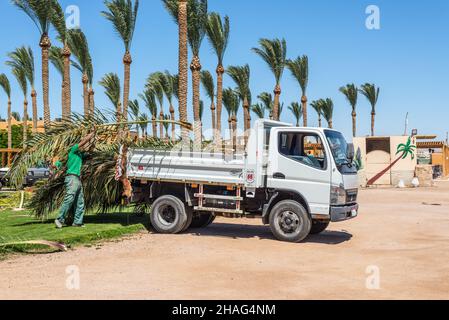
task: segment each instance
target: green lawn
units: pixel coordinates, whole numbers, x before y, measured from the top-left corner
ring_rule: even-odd
[[[130,213],[111,213],[100,215],[87,215],[85,218],[86,228],[77,228],[69,227],[61,229],[56,229],[54,223],[54,217],[51,217],[47,220],[42,221],[30,216],[30,211],[25,211],[15,212],[11,210],[0,211],[0,259],[10,252],[47,252],[55,250],[35,245],[28,245],[2,246],[2,244],[21,241],[38,240],[43,240],[61,242],[70,247],[77,245],[88,245],[100,240],[110,239],[138,232],[147,228],[149,219],[148,216],[139,217]]]

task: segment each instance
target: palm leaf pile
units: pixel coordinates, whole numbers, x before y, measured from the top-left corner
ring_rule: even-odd
[[[27,174],[28,169],[42,162],[51,163],[57,158],[64,164],[67,160],[68,150],[95,128],[97,133],[95,149],[83,163],[82,173],[85,199],[86,211],[103,212],[122,207],[123,184],[115,180],[116,166],[119,153],[120,145],[124,144],[131,148],[136,147],[149,147],[159,149],[171,148],[173,143],[150,137],[139,141],[127,138],[123,141],[119,132],[122,124],[110,123],[108,117],[99,112],[87,117],[75,115],[68,121],[53,124],[46,133],[37,134],[27,144],[27,148],[18,155],[14,161],[8,177],[12,185],[19,186]],[[64,195],[64,174],[60,174],[55,178],[49,179],[47,183],[36,191],[30,201],[29,206],[36,216],[43,217],[55,211],[61,206]]]

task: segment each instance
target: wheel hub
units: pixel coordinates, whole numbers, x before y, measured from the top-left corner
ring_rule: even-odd
[[[279,217],[279,225],[282,231],[286,233],[294,233],[298,231],[299,229],[300,224],[300,220],[298,216],[292,212],[290,211],[286,211],[282,213],[281,213]]]

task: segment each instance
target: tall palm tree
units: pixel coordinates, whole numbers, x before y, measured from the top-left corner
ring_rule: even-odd
[[[8,55],[11,60],[6,63],[11,67],[16,68],[23,69],[26,77],[31,87],[32,109],[33,114],[32,123],[32,130],[34,134],[37,132],[37,118],[38,120],[37,111],[37,93],[35,89],[35,70],[34,57],[33,52],[30,47],[20,47],[14,51],[8,54]]]
[[[265,117],[265,111],[266,109],[264,105],[260,103],[257,103],[251,107],[251,111],[256,114],[259,118],[260,119],[264,119]]]
[[[23,124],[22,122],[23,130],[23,147],[25,150],[26,146],[28,129],[28,111],[27,113],[28,102],[27,98],[28,92],[28,86],[26,74],[26,70],[22,67],[16,65],[14,66],[13,64],[12,69],[12,73],[16,79],[23,94],[24,98],[23,107],[24,105],[23,120]]]
[[[179,48],[178,53],[179,57],[178,62],[178,85],[179,115],[181,122],[187,122],[187,101],[188,79],[188,4],[188,0],[162,0],[163,4],[178,26],[179,32]],[[182,127],[181,130],[182,144],[185,146],[189,144],[189,133],[186,128]]]
[[[205,70],[201,72],[201,82],[207,96],[210,100],[210,106],[212,121],[212,128],[215,133],[216,125],[216,117],[215,96],[215,87],[214,80],[211,73],[209,71]]]
[[[267,64],[274,75],[275,76],[276,84],[274,91],[275,96],[274,98],[273,115],[273,119],[278,121],[280,117],[279,109],[280,103],[281,88],[280,83],[282,77],[286,62],[287,49],[287,45],[285,39],[279,40],[281,39],[268,40],[270,39],[260,39],[259,44],[260,48],[253,48],[252,50],[264,60]]]
[[[230,32],[230,21],[228,15],[223,18],[217,13],[213,12],[209,14],[206,29],[207,35],[210,43],[217,57],[218,62],[216,71],[217,75],[217,91],[216,98],[217,104],[216,109],[215,142],[216,145],[221,146],[222,144],[221,140],[222,120],[223,98],[223,76],[225,71],[223,64],[224,56],[228,45]]]
[[[160,107],[159,120],[163,121],[164,111],[163,103],[164,101],[164,92],[163,83],[165,79],[165,75],[161,72],[154,72],[148,77],[146,87],[153,92],[158,102]],[[160,122],[159,126],[160,128],[160,137],[162,140],[163,136],[163,131],[164,129],[163,122]],[[156,117],[157,119],[157,114]]]
[[[121,112],[126,118],[128,114],[128,105],[130,90],[130,82],[132,58],[130,51],[136,24],[139,5],[139,0],[106,0],[105,3],[108,11],[102,11],[103,16],[112,23],[115,30],[122,40],[125,48],[125,53],[123,59],[124,69],[123,102],[123,109]]]
[[[243,104],[244,114],[244,120],[245,142],[246,147],[249,131],[251,126],[251,122],[250,107],[251,103],[250,80],[250,68],[248,64],[244,66],[232,66],[228,67],[227,73],[236,84],[238,89],[238,93],[241,100]]]
[[[237,145],[237,115],[240,103],[240,99],[237,93],[233,89],[229,88],[224,90],[223,91],[223,104],[228,112],[229,118],[230,130],[230,134],[233,152],[235,153]]]
[[[164,93],[169,103],[169,107],[170,119],[171,121],[175,121],[175,110],[173,104],[173,98],[177,98],[177,94],[174,92],[178,90],[174,88],[177,83],[176,83],[174,78],[169,71],[165,71],[164,77],[162,79],[163,83],[163,87]],[[171,128],[171,140],[175,142],[176,138],[175,132],[176,128],[174,123],[172,123]],[[167,133],[168,135],[168,130]]]
[[[65,84],[63,80],[64,74],[64,61],[63,57],[61,53],[62,49],[55,46],[52,46],[49,50],[49,60],[51,63],[53,65],[60,75],[62,80],[61,83],[61,105],[64,105],[65,96],[65,92],[64,87]]]
[[[371,114],[371,135],[374,136],[375,121],[376,111],[376,104],[377,104],[380,92],[380,88],[375,88],[377,87],[373,84],[365,83],[367,84],[362,85],[361,89],[359,90],[368,100],[371,105],[372,109]]]
[[[302,91],[302,95],[301,100],[302,105],[303,119],[304,127],[308,127],[307,101],[308,103],[307,94],[307,90],[309,74],[309,68],[308,57],[305,55],[297,58],[293,60],[287,60],[287,68],[291,71],[292,75],[298,82]]]
[[[89,83],[92,83],[93,77],[93,68],[91,56],[89,50],[87,39],[84,34],[81,30],[77,29],[78,30],[69,30],[67,38],[68,46],[71,50],[76,59],[76,62],[72,62],[72,65],[82,73],[81,81],[83,85],[83,95],[84,115],[87,116],[91,113],[91,109],[89,103]]]
[[[0,86],[8,97],[7,117],[8,127],[8,149],[12,149],[12,134],[11,121],[12,117],[11,108],[11,87],[10,82],[8,78],[5,74],[0,74]],[[9,157],[8,162],[8,164],[11,160]]]
[[[122,112],[121,103],[121,89],[120,80],[118,75],[114,73],[108,73],[99,81],[99,85],[104,86],[106,96],[108,97],[113,106],[116,110],[116,120],[121,121]]]
[[[296,126],[299,127],[300,125],[300,121],[303,116],[303,112],[302,107],[298,102],[292,102],[290,106],[288,108],[296,119]]]
[[[326,99],[321,101],[322,112],[323,116],[327,122],[330,129],[333,129],[333,117],[334,105],[332,100],[328,98]]]
[[[64,84],[63,88],[64,92],[63,93],[62,118],[65,121],[69,121],[71,118],[71,78],[70,74],[71,58],[71,49],[68,42],[68,30],[66,26],[65,14],[62,8],[57,0],[53,4],[53,13],[51,17],[51,23],[55,28],[58,33],[58,39],[62,42],[63,46],[61,53],[63,57],[64,66],[63,79]]]
[[[142,122],[139,125],[142,131],[142,138],[145,139],[147,138],[147,133],[148,121],[149,119],[147,114],[145,113],[143,113],[139,116],[138,121]]]
[[[39,30],[41,36],[39,44],[42,51],[42,83],[43,93],[44,115],[44,122],[45,128],[49,128],[51,120],[49,100],[49,50],[51,46],[51,42],[48,35],[51,19],[54,14],[54,9],[55,0],[12,0],[13,4],[21,10],[28,16],[29,16]]]
[[[157,106],[156,99],[154,91],[150,88],[147,88],[144,93],[139,95],[142,100],[143,101],[144,101],[146,107],[147,107],[151,114],[152,123],[152,127],[153,137],[156,138],[157,136],[157,126],[156,122],[157,118]]]
[[[312,101],[310,105],[316,112],[318,116],[318,121],[320,129],[322,126],[322,113],[323,115],[322,104],[323,100],[314,100],[316,101]]]
[[[270,112],[269,116],[272,121],[273,117],[273,108],[274,104],[272,94],[266,92],[262,92],[257,98],[261,101],[263,106],[264,106],[264,109],[269,111]]]
[[[350,104],[352,108],[352,123],[353,137],[356,137],[357,133],[356,124],[356,118],[357,116],[356,109],[358,97],[358,89],[356,85],[352,84],[348,84],[344,87],[340,87],[340,92],[345,95],[346,98]]]
[[[130,100],[129,103],[129,113],[133,121],[139,121],[140,113],[140,107],[139,102],[136,98],[135,100]],[[139,137],[139,131],[140,125],[138,124],[136,124],[136,129],[137,137]]]

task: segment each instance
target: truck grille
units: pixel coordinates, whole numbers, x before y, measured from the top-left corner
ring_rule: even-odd
[[[355,203],[357,202],[358,190],[348,190],[346,193],[346,203]]]

